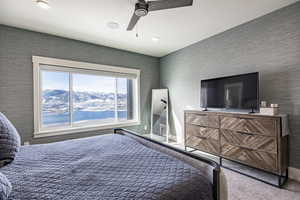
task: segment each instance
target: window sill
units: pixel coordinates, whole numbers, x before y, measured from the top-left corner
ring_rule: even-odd
[[[50,130],[45,130],[37,132],[34,132],[34,138],[40,138],[53,136],[66,135],[77,133],[95,131],[104,130],[118,128],[131,126],[135,126],[140,125],[140,122],[138,121],[129,121],[125,122],[116,124],[109,124],[94,126],[76,127],[60,129]]]

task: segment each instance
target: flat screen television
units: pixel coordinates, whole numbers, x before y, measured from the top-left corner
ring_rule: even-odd
[[[253,110],[258,110],[259,98],[259,72],[244,74],[226,77],[215,78],[201,81],[201,107],[204,108],[235,109],[244,110],[252,109]]]

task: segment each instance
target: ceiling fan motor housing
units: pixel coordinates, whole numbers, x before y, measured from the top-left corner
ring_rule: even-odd
[[[146,16],[148,13],[148,4],[144,3],[136,3],[135,6],[135,15],[139,16],[140,17]]]

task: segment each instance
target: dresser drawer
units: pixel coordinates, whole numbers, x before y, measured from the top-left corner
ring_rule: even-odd
[[[240,162],[254,167],[275,172],[277,172],[277,154],[259,151],[255,151],[248,149],[235,146],[227,143],[223,143],[221,146],[221,155],[226,158]]]
[[[187,113],[186,116],[186,123],[191,124],[203,126],[208,127],[215,128],[219,128],[219,117],[216,115],[208,114],[204,113],[204,114]]]
[[[218,129],[203,127],[198,126],[194,125],[186,124],[185,142],[185,146],[191,147],[199,150],[214,154],[219,154],[220,152],[219,129],[218,131]]]
[[[220,131],[221,137],[221,145],[226,144],[226,143],[241,147],[247,148],[253,150],[263,151],[271,153],[277,153],[277,146],[276,137],[263,136],[234,131],[225,129],[221,129]]]
[[[276,136],[276,121],[275,119],[267,118],[251,118],[223,116],[221,116],[221,129],[226,129],[230,130],[256,134],[263,135],[272,136]]]
[[[213,128],[203,127],[195,125],[187,124],[186,125],[186,134],[189,135],[201,138],[211,139],[215,140],[219,140],[219,129]]]

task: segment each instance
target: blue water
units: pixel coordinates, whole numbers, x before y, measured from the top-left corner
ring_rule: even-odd
[[[73,121],[76,122],[87,120],[97,120],[113,118],[115,117],[115,112],[113,111],[101,111],[97,112],[89,111],[75,111],[73,114]],[[48,113],[43,113],[43,125],[60,124],[64,124],[69,123],[70,119],[70,117],[69,113],[58,114]],[[127,117],[127,111],[118,111],[118,117],[122,119],[126,119]]]

